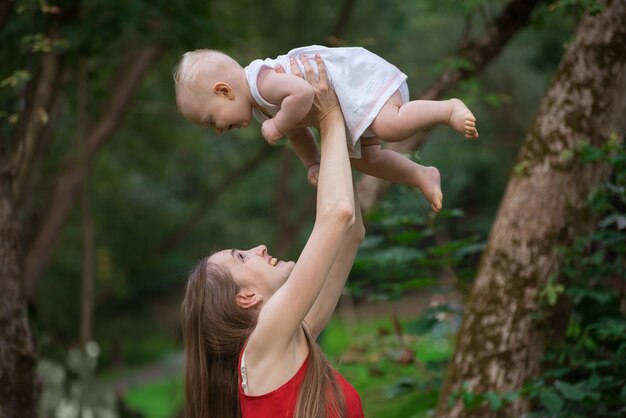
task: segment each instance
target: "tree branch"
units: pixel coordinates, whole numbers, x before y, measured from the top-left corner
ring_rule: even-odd
[[[16,132],[16,146],[12,156],[11,164],[14,178],[13,187],[14,202],[20,202],[30,176],[31,170],[42,135],[50,121],[51,110],[55,99],[62,67],[60,55],[54,51],[42,55],[41,68],[34,87],[32,99],[27,101],[27,108],[22,114],[23,119],[20,123]]]
[[[158,256],[165,254],[180,244],[191,231],[194,227],[205,215],[207,211],[233,184],[251,173],[260,164],[274,154],[277,149],[276,147],[271,147],[263,146],[259,151],[226,176],[216,188],[206,193],[206,198],[195,208],[182,226],[172,233],[157,247],[156,254]]]
[[[347,26],[353,9],[355,4],[355,0],[344,0],[341,10],[335,22],[330,31],[329,37],[336,40],[340,39],[344,32]]]
[[[11,14],[12,9],[15,2],[10,0],[4,0],[0,6],[0,32],[4,27],[6,23],[10,14]]]
[[[64,223],[74,206],[84,184],[83,170],[80,160],[71,160],[60,172],[55,179],[48,201],[47,208],[35,238],[26,255],[25,272],[25,285],[28,298],[32,298],[33,292],[42,273],[46,268],[53,253],[55,244]],[[112,95],[102,111],[102,118],[89,131],[86,138],[86,161],[92,161],[99,149],[106,143],[114,129],[118,126],[146,72],[158,57],[160,49],[154,46],[148,46],[133,54],[129,54],[128,61],[123,63],[120,67],[116,80],[112,85],[116,87]]]

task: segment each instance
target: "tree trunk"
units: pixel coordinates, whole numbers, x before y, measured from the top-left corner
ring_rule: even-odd
[[[603,1],[604,9],[596,16],[585,16],[581,21],[575,41],[570,45],[540,106],[537,117],[518,158],[517,173],[510,180],[498,213],[467,304],[456,347],[439,400],[437,417],[507,417],[520,416],[528,410],[528,400],[520,399],[495,413],[485,405],[466,411],[459,399],[452,408],[448,404],[451,392],[459,390],[463,382],[468,382],[467,389],[473,393],[519,391],[526,380],[537,376],[540,370],[540,360],[549,336],[532,317],[542,307],[539,293],[559,270],[558,249],[571,243],[577,235],[594,226],[586,205],[586,199],[594,187],[610,173],[606,165],[582,163],[578,157],[568,158],[582,140],[596,147],[603,145],[611,135],[623,136],[626,129],[626,3],[622,0]]]
[[[81,294],[80,341],[80,346],[83,350],[87,343],[92,340],[93,328],[94,294],[95,272],[95,243],[94,222],[91,210],[91,204],[88,190],[86,188],[83,192],[82,202],[83,226],[83,264]]]
[[[92,338],[93,328],[95,266],[95,244],[94,221],[92,211],[90,195],[90,171],[86,137],[87,117],[86,110],[88,102],[86,72],[84,62],[81,60],[78,66],[78,98],[77,126],[78,136],[77,141],[80,145],[80,162],[83,174],[84,184],[82,192],[83,264],[81,294],[80,339],[81,350],[85,350],[86,345]]]
[[[3,166],[0,170],[0,238],[0,316],[0,418],[35,417],[34,404],[35,397],[34,378],[34,369],[36,354],[31,334],[28,325],[22,278],[22,254],[20,246],[20,227],[16,216],[12,192],[12,177],[8,168]]]
[[[462,80],[480,73],[504,48],[517,32],[529,23],[533,12],[541,0],[511,0],[504,8],[495,20],[487,26],[484,32],[478,39],[467,42],[463,41],[460,49],[454,54],[458,58],[466,60],[471,64],[471,68],[450,68],[441,73],[419,98],[423,100],[436,100],[455,87],[458,82]],[[357,186],[359,199],[363,213],[369,212],[377,202],[383,199],[387,192],[390,184],[383,180],[371,176],[363,175]],[[403,154],[408,154],[417,150],[426,143],[431,130],[425,130],[404,141],[385,145],[387,149],[391,149]]]

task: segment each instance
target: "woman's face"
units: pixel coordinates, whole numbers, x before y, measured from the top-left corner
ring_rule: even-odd
[[[269,254],[265,245],[261,245],[247,250],[230,249],[218,252],[210,257],[209,261],[227,268],[235,281],[239,286],[244,294],[254,294],[261,297],[261,302],[266,302],[285,282],[293,269],[295,263],[290,261],[281,261],[273,257]]]

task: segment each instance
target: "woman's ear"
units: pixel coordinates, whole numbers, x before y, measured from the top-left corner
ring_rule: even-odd
[[[213,87],[213,92],[219,96],[232,100],[233,98],[234,100],[234,91],[232,87],[227,83],[223,82],[216,82]]]
[[[236,301],[238,305],[242,308],[247,309],[252,308],[260,304],[263,300],[262,296],[254,293],[238,293],[236,297]]]

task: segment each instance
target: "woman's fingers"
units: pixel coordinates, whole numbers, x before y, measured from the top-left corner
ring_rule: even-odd
[[[281,64],[276,64],[275,68],[273,69],[278,73],[286,73],[285,69],[283,68]]]
[[[326,83],[327,81],[326,69],[323,61],[320,54],[316,54],[315,57],[318,69],[318,78],[321,83]]]
[[[291,59],[290,57],[290,65],[292,74],[297,76],[301,78],[304,78],[303,74],[301,73],[300,69],[297,64],[296,59],[292,57]]]
[[[300,59],[303,64],[305,71],[306,79],[312,84],[314,83],[316,79],[315,77],[315,73],[312,67],[309,62],[308,58],[301,56]]]

